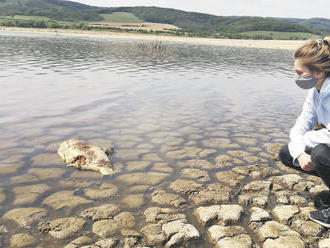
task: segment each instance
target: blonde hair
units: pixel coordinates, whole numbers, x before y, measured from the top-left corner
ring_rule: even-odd
[[[326,77],[330,77],[330,35],[321,39],[313,39],[309,40],[296,50],[294,54],[294,59],[299,59],[303,65],[307,67],[310,71],[315,72],[325,72]]]

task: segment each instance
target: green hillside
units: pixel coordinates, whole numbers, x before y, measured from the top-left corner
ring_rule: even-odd
[[[245,31],[275,31],[298,32],[313,32],[309,26],[301,24],[294,24],[276,20],[272,20],[260,17],[226,17],[210,15],[201,13],[180,11],[180,10],[151,7],[137,7],[133,8],[123,8],[123,10],[129,11],[145,21],[167,23],[172,24],[189,31],[207,31],[222,32],[237,33]]]
[[[330,20],[322,18],[305,19],[287,18],[239,17],[241,16],[216,16],[202,13],[192,12],[188,12],[174,9],[153,7],[125,7],[107,8],[95,7],[63,0],[0,0],[0,24],[9,26],[44,27],[85,28],[91,28],[86,25],[90,22],[151,22],[172,24],[180,28],[180,31],[172,31],[173,34],[195,36],[241,38],[251,38],[255,36],[267,38],[271,37],[273,39],[284,36],[286,39],[301,37],[304,39],[313,35],[323,35],[330,34]],[[277,32],[276,35],[269,36],[266,32]],[[30,15],[32,19],[25,18]],[[283,33],[282,36],[277,33]],[[262,32],[257,34],[254,32]]]
[[[238,34],[238,35],[242,36],[240,38],[247,39],[251,39],[278,40],[303,40],[316,37],[316,35],[314,34],[298,32],[283,32],[265,31],[251,31],[247,32],[242,32]]]
[[[303,24],[315,29],[322,30],[329,33],[330,27],[330,19],[322,18],[313,18],[307,19],[289,18],[273,18],[271,19],[283,21],[290,23],[297,24]]]
[[[63,21],[99,21],[104,19],[96,13],[99,8],[73,2],[61,0],[0,0],[0,15],[5,16],[22,15],[43,16]]]

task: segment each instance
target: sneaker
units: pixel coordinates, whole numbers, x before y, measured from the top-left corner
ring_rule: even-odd
[[[315,211],[311,211],[309,214],[309,218],[313,221],[325,227],[330,228],[330,208],[326,208],[328,209],[324,209]]]
[[[329,208],[330,206],[330,191],[328,190],[327,190],[320,192],[317,196],[316,194],[315,201],[315,206],[319,209]]]

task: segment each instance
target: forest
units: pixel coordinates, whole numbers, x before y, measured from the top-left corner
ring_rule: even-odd
[[[307,38],[312,35],[321,36],[330,34],[330,20],[323,18],[304,19],[290,18],[272,18],[241,16],[218,16],[194,12],[188,12],[175,9],[152,7],[125,7],[107,8],[95,7],[73,2],[60,0],[0,0],[0,25],[9,26],[44,28],[69,28],[92,29],[87,23],[94,22],[102,22],[105,18],[101,15],[120,12],[133,14],[139,19],[145,22],[163,23],[172,24],[180,28],[180,31],[171,31],[167,32],[177,35],[200,36],[222,38],[248,38],[271,39],[276,36],[269,35],[269,32],[299,33],[301,35],[287,35],[288,38],[296,39],[298,37]]]

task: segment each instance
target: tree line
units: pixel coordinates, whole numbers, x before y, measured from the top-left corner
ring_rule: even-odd
[[[84,22],[97,22],[105,19],[100,14],[110,14],[116,12],[128,12],[133,14],[143,21],[161,23],[172,24],[180,28],[180,31],[174,32],[178,35],[193,35],[217,37],[228,36],[226,37],[245,38],[240,32],[257,31],[299,32],[320,35],[330,34],[330,20],[324,19],[316,20],[323,24],[315,25],[315,19],[309,23],[308,20],[284,18],[280,19],[256,17],[222,16],[216,16],[202,13],[192,12],[188,12],[174,9],[153,7],[125,7],[107,8],[93,7],[68,1],[54,0],[0,0],[0,16],[14,16],[19,15],[47,17],[52,20],[13,20],[9,19],[0,21],[0,24],[7,26],[32,27],[43,28],[78,28],[87,29],[91,28]],[[271,37],[266,35],[258,34],[256,37],[267,39]],[[72,23],[62,24],[63,21]]]

